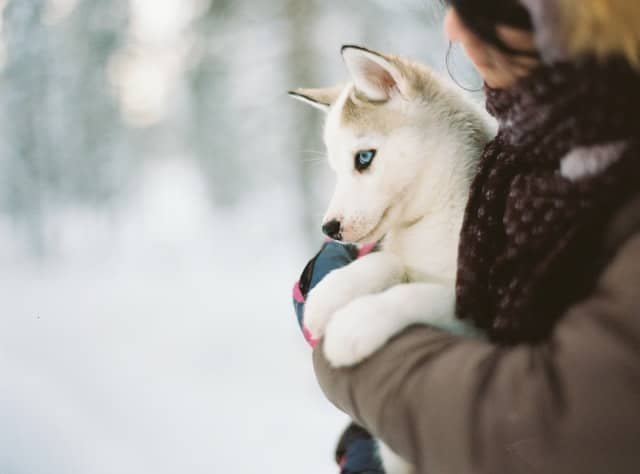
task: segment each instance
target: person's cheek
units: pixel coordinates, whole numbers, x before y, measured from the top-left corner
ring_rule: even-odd
[[[452,42],[457,42],[462,40],[462,36],[463,32],[460,21],[457,14],[453,8],[448,8],[443,22],[444,30],[446,37]]]
[[[469,40],[464,42],[463,47],[468,57],[479,70],[485,70],[493,68],[496,64],[491,55],[491,51],[481,42],[474,39]]]

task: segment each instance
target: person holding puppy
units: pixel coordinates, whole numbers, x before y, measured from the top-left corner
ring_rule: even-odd
[[[497,136],[486,148],[472,187],[461,232],[456,287],[456,314],[486,332],[488,341],[464,339],[422,325],[408,328],[367,360],[349,369],[333,369],[324,357],[321,342],[314,350],[314,368],[326,397],[423,473],[468,473],[507,474],[530,473],[632,474],[640,471],[640,229],[640,2],[623,0],[450,0],[444,27],[451,41],[461,43],[486,83],[487,108],[500,124]]]

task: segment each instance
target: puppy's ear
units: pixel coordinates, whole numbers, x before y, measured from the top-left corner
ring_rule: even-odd
[[[341,85],[336,87],[315,89],[307,88],[297,89],[288,93],[291,97],[300,100],[314,107],[327,112],[338,98],[344,87]]]
[[[358,46],[346,45],[342,47],[342,54],[348,70],[354,83],[356,90],[362,93],[370,100],[376,102],[388,101],[395,92],[405,96],[408,91],[408,81],[400,67],[392,60],[379,53]]]

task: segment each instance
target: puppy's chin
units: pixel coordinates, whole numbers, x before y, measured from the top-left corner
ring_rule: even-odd
[[[367,233],[357,234],[348,232],[343,232],[343,242],[350,244],[365,244],[377,242],[383,235],[378,235],[379,233],[376,227]]]
[[[352,243],[360,245],[373,244],[378,243],[386,234],[386,230],[378,230],[378,231],[367,234],[357,239],[353,240]]]
[[[388,233],[396,219],[397,211],[397,206],[390,205],[380,214],[378,219],[374,223],[369,225],[364,230],[359,225],[357,230],[350,226],[347,226],[342,229],[342,237],[344,242],[355,244],[369,244],[378,242]]]
[[[390,229],[390,221],[386,212],[384,218],[377,223],[369,232],[360,236],[352,241],[353,243],[358,244],[374,244],[380,242],[389,231]]]

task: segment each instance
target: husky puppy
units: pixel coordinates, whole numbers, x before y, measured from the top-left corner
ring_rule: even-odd
[[[341,51],[352,81],[345,85],[321,89],[299,89],[289,94],[327,113],[324,134],[329,163],[337,178],[337,184],[322,225],[323,231],[334,240],[358,243],[380,243],[380,249],[328,274],[309,294],[305,307],[305,325],[315,338],[324,337],[324,353],[334,367],[350,366],[360,362],[385,344],[391,337],[412,324],[426,324],[460,334],[476,335],[474,330],[454,318],[454,288],[459,234],[470,186],[481,152],[494,133],[494,124],[482,109],[440,79],[426,67],[397,56],[382,54],[356,46],[344,46]],[[389,473],[412,472],[410,467],[382,445],[381,456]]]

